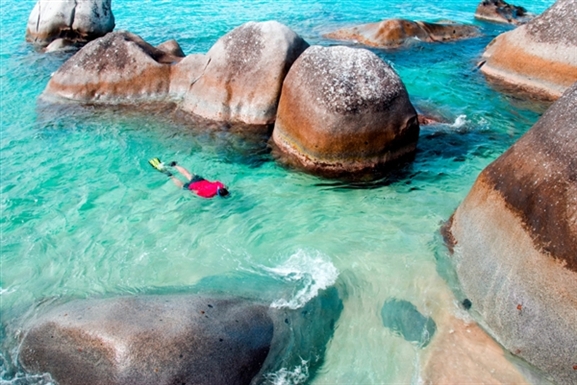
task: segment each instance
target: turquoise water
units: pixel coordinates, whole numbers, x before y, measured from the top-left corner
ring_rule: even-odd
[[[219,37],[244,22],[275,19],[289,26],[312,44],[335,45],[321,34],[340,27],[395,17],[432,21],[445,19],[478,24],[484,31],[483,37],[444,45],[418,44],[404,50],[374,51],[398,70],[417,108],[446,119],[447,123],[422,128],[416,160],[383,180],[359,186],[321,179],[283,168],[272,160],[264,137],[244,138],[224,130],[207,131],[174,122],[158,114],[85,108],[56,108],[36,104],[51,74],[68,58],[65,54],[38,54],[24,42],[24,31],[34,1],[2,1],[0,68],[1,72],[0,205],[1,253],[0,290],[2,383],[19,383],[23,375],[12,365],[15,349],[15,319],[32,312],[47,298],[85,297],[146,292],[152,288],[188,287],[207,277],[246,272],[297,282],[298,291],[273,301],[274,306],[299,306],[325,287],[336,284],[342,293],[344,308],[320,369],[313,378],[305,363],[276,374],[277,383],[353,384],[418,382],[421,349],[385,328],[380,315],[384,302],[392,298],[411,302],[423,314],[431,317],[459,311],[456,298],[436,257],[444,251],[437,231],[467,193],[479,172],[533,125],[544,108],[494,92],[475,68],[484,45],[509,27],[474,22],[475,0],[448,1],[435,5],[423,0],[359,1],[112,1],[118,29],[128,29],[154,44],[175,38],[187,54],[206,52]],[[206,200],[182,192],[150,167],[146,160],[154,156],[179,163],[208,179],[219,179],[230,187],[231,198]],[[553,1],[537,0],[523,4],[531,12],[541,13]],[[25,381],[42,383],[41,379],[30,377]]]

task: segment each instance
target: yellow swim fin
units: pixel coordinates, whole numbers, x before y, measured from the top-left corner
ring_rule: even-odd
[[[157,158],[153,158],[149,160],[149,164],[158,171],[163,173],[167,175],[168,176],[172,176],[172,173],[166,169],[163,163]]]

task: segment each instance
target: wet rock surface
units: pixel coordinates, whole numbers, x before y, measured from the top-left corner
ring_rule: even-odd
[[[501,0],[482,0],[475,12],[475,18],[492,22],[518,25],[526,23],[535,17],[535,15],[528,13],[526,9],[520,6],[513,5]]]
[[[483,55],[485,62],[481,65],[481,70],[491,82],[497,84],[499,88],[511,93],[520,94],[529,98],[554,101],[577,80],[577,30],[575,26],[577,22],[577,0],[558,0],[555,4],[538,17],[512,31],[501,34],[487,46]]]
[[[111,0],[66,0],[60,1],[38,0],[29,17],[26,33],[26,40],[44,48],[56,39],[62,39],[70,45],[81,45],[96,38],[103,36],[114,29],[115,22],[111,7]]]
[[[417,114],[410,101],[404,85],[393,69],[368,50],[343,47],[326,47],[313,46],[303,53],[293,65],[283,85],[277,118],[273,132],[272,140],[279,153],[287,162],[312,172],[330,176],[360,173],[374,170],[412,154],[415,149],[419,131]]]
[[[411,43],[417,40],[427,42],[440,42],[457,40],[479,36],[480,32],[476,27],[452,22],[431,23],[422,21],[414,21],[402,19],[390,19],[376,23],[372,23],[339,30],[326,34],[325,37],[332,39],[350,41],[354,41],[364,45],[382,48],[397,48]]]
[[[457,209],[449,225],[457,270],[463,288],[495,338],[513,354],[524,359],[546,373],[558,384],[573,384],[577,382],[575,351],[577,344],[577,204],[577,125],[574,118],[577,111],[577,82],[564,94],[518,142],[482,172],[466,199]]]

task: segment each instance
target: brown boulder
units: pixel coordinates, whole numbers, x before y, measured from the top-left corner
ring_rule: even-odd
[[[541,15],[514,30],[499,35],[488,45],[483,55],[485,61],[481,69],[488,79],[507,90],[524,93],[539,99],[552,100],[556,99],[577,80],[577,16],[577,0],[559,0]]]
[[[170,86],[171,64],[177,63],[182,59],[180,55],[182,51],[174,46],[175,42],[156,48],[147,43],[138,36],[128,32],[114,32],[89,43],[62,65],[60,69],[53,74],[44,92],[44,97],[57,97],[80,102],[125,103],[140,101],[162,100],[168,96]]]
[[[289,28],[275,21],[257,23],[250,22],[238,27],[218,40],[206,55],[207,63],[203,73],[190,87],[186,93],[181,105],[182,109],[210,120],[259,125],[272,124],[275,119],[280,92],[284,78],[293,62],[309,45]]]
[[[396,48],[407,44],[414,40],[418,40],[428,42],[437,42],[450,41],[479,36],[479,30],[474,26],[458,24],[453,22],[433,23],[421,21],[413,21],[401,19],[390,19],[376,23],[372,23],[339,30],[326,34],[325,37],[338,40],[355,41],[364,45],[383,48]]]
[[[284,82],[272,138],[274,144],[287,161],[312,172],[333,176],[371,171],[410,155],[415,151],[419,130],[417,114],[410,101],[406,90],[401,80],[394,70],[370,51],[340,46],[330,47],[312,46],[303,53],[292,66]]]
[[[29,17],[26,33],[26,40],[42,47],[49,45],[52,41],[62,38],[71,44],[83,44],[89,41],[102,36],[114,29],[115,22],[111,7],[111,0],[64,0],[58,1],[38,0]]]
[[[448,239],[453,247],[457,273],[464,291],[492,335],[513,354],[524,359],[546,373],[558,384],[577,384],[577,321],[577,122],[577,82],[564,94],[518,142],[482,172],[468,195],[455,212],[449,224]]]
[[[528,13],[526,9],[522,7],[509,4],[502,0],[482,0],[475,12],[475,18],[487,21],[517,25],[523,24],[535,17],[533,14]]]

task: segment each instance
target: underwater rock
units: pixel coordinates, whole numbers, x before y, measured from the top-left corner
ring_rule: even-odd
[[[544,381],[529,381],[507,357],[505,352],[499,344],[483,331],[479,325],[471,320],[465,321],[450,314],[444,314],[441,318],[437,318],[437,332],[434,339],[423,353],[420,362],[420,379],[422,384],[514,384],[519,385],[544,384]]]
[[[114,29],[115,22],[111,7],[111,0],[63,0],[59,1],[43,0],[38,0],[29,17],[26,33],[26,40],[45,48],[53,41],[60,38],[64,38],[72,44],[83,44],[96,38],[103,36]]]
[[[416,40],[427,42],[440,42],[457,40],[479,36],[480,32],[475,26],[459,24],[449,21],[436,23],[432,23],[421,21],[413,21],[402,19],[389,19],[376,23],[371,23],[342,29],[326,34],[325,37],[332,39],[350,41],[354,41],[364,45],[382,48],[397,48]]]
[[[275,21],[268,21],[259,23],[251,22],[239,26],[218,40],[206,55],[208,63],[202,74],[191,86],[185,95],[181,105],[183,110],[211,120],[259,125],[270,124],[274,122],[283,81],[291,65],[308,46],[306,42],[288,27]]]
[[[486,324],[490,333],[511,353],[522,358],[550,376],[558,384],[577,384],[576,356],[577,336],[577,231],[577,124],[575,118],[577,111],[577,82],[554,104],[547,110],[536,124],[504,154],[483,170],[466,198],[456,210],[446,228],[450,235],[447,239],[453,248],[456,270],[464,292]]]
[[[373,53],[365,49],[357,49],[341,46],[330,47],[312,46],[303,53],[292,66],[284,82],[272,138],[273,143],[282,160],[312,172],[331,177],[345,174],[366,173],[411,156],[415,150],[419,132],[417,114],[409,99],[405,86],[394,70]]]
[[[496,37],[486,48],[483,54],[484,62],[481,66],[481,70],[487,78],[505,91],[544,100],[555,100],[577,80],[577,15],[577,0],[559,0],[543,13],[526,24]]]
[[[138,36],[126,31],[110,33],[103,37],[89,43],[62,65],[52,76],[44,92],[43,97],[57,97],[80,102],[107,103],[127,103],[137,101],[164,100],[168,95],[170,84],[171,64],[180,61],[180,47],[175,47],[173,42],[172,48],[165,50],[156,48],[147,43]],[[166,49],[166,45],[160,47]]]
[[[27,332],[19,351],[19,360],[27,371],[38,373],[48,372],[60,384],[179,384],[184,383],[207,384],[248,384],[259,371],[269,352],[273,335],[273,321],[267,313],[268,307],[237,299],[223,299],[186,295],[167,296],[141,296],[91,300],[76,300],[60,306],[41,316]]]
[[[535,17],[535,15],[528,13],[526,9],[520,6],[512,5],[502,0],[482,0],[475,12],[475,18],[478,19],[487,21],[517,25],[523,24],[529,21]]]
[[[67,39],[63,38],[59,38],[54,40],[49,44],[45,47],[44,52],[49,53],[53,52],[57,52],[69,50],[73,50],[78,49],[78,45],[72,40]]]
[[[385,302],[381,310],[381,314],[383,325],[399,335],[409,342],[414,342],[421,348],[427,346],[435,334],[436,329],[436,325],[433,319],[422,315],[413,304],[407,301],[392,298]]]

